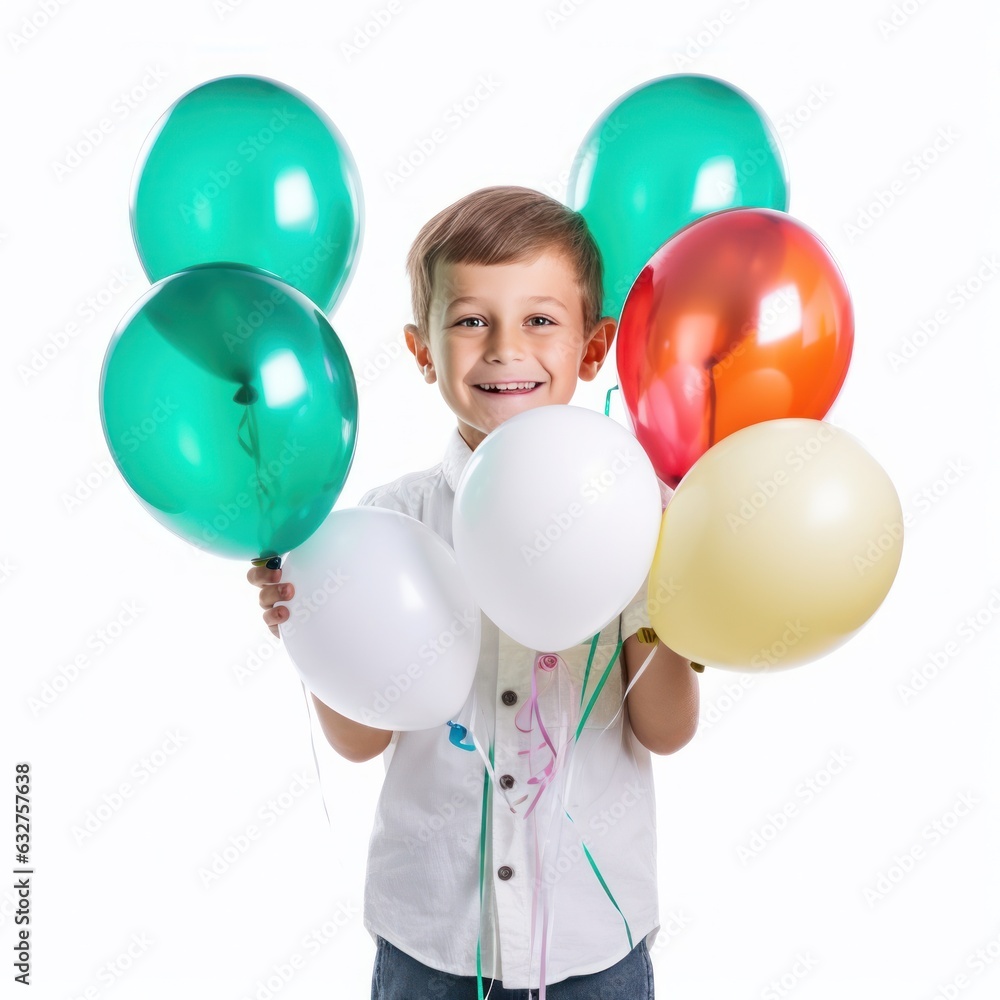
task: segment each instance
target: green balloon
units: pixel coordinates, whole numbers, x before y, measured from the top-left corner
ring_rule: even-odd
[[[604,314],[618,319],[629,288],[655,251],[681,228],[710,213],[736,207],[761,207],[787,211],[789,186],[777,135],[759,107],[743,92],[721,80],[708,76],[681,74],[659,78],[636,87],[610,106],[593,125],[576,154],[570,173],[567,202],[584,216],[601,250],[604,264]]]
[[[241,560],[281,555],[297,547],[319,527],[340,495],[354,456],[357,422],[357,389],[346,351],[323,312],[300,292],[264,271],[234,263],[215,263],[184,270],[157,282],[132,308],[115,331],[104,360],[100,388],[101,422],[110,451],[126,482],[150,514],[176,534],[205,551]]]
[[[233,261],[271,271],[330,313],[346,289],[361,242],[363,203],[359,171],[342,136],[321,110],[293,89],[262,77],[232,76],[209,81],[185,93],[162,116],[146,139],[133,175],[130,206],[132,235],[144,269],[151,282],[201,263]]]

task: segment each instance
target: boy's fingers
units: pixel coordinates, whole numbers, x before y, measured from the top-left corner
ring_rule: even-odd
[[[278,635],[276,627],[278,623],[286,619],[288,615],[287,609],[282,607],[268,609],[264,612],[263,617],[264,622],[271,628],[275,635]]]
[[[291,599],[294,594],[294,587],[290,584],[270,584],[262,587],[259,597],[259,603],[262,608],[267,609],[272,608],[277,601],[283,601]]]
[[[253,566],[247,573],[247,581],[256,586],[263,586],[269,583],[275,583],[279,581],[281,577],[281,569],[273,570],[269,569],[264,566]]]
[[[274,608],[275,601],[288,600],[294,595],[294,587],[290,584],[280,584],[281,575],[280,560],[271,559],[272,566],[276,561],[278,565],[270,569],[266,560],[252,560],[252,565],[246,574],[249,583],[260,588],[259,605],[264,609],[263,620],[273,635],[280,639],[279,623],[287,618],[289,613],[285,607]]]

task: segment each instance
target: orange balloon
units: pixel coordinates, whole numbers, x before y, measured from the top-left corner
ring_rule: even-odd
[[[854,322],[851,302],[843,277],[828,250],[813,232],[786,214],[772,209],[731,209],[703,217],[678,232],[653,255],[632,286],[620,317],[616,353],[619,383],[632,430],[663,482],[675,488],[694,462],[715,443],[743,427],[768,420],[794,417],[820,419],[828,413],[845,379],[853,346]]]

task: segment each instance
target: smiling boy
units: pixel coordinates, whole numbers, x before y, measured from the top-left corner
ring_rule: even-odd
[[[563,253],[543,248],[534,260],[491,265],[437,260],[434,264],[433,289],[422,328],[410,323],[404,327],[406,342],[429,384],[438,382],[442,398],[458,418],[458,431],[472,450],[502,421],[522,410],[552,403],[568,403],[574,394],[578,378],[589,381],[595,377],[613,340],[615,325],[611,319],[598,320],[586,314],[572,266]]]
[[[697,676],[687,661],[659,642],[651,661],[622,706],[624,690],[650,652],[634,634],[648,623],[645,584],[622,614],[600,631],[593,667],[596,677],[622,653],[621,670],[612,669],[577,743],[568,825],[542,856],[542,871],[535,872],[524,813],[530,787],[527,752],[538,733],[525,733],[517,717],[529,695],[535,652],[515,643],[483,615],[482,644],[473,692],[458,719],[468,720],[481,743],[495,748],[495,781],[486,856],[480,859],[483,761],[450,745],[444,729],[392,732],[360,725],[313,698],[326,738],[345,758],[361,761],[385,752],[386,773],[369,847],[364,922],[377,945],[372,1000],[399,1000],[419,996],[475,999],[478,947],[485,975],[504,978],[490,996],[504,1000],[539,984],[538,927],[531,945],[533,904],[541,881],[553,887],[558,929],[548,942],[546,978],[552,1000],[588,996],[641,1000],[654,994],[649,950],[659,929],[656,866],[656,814],[650,754],[672,754],[693,738],[698,718]],[[616,323],[602,314],[601,257],[582,216],[539,192],[519,187],[491,187],[474,192],[438,213],[420,230],[407,258],[415,322],[404,327],[405,341],[426,381],[435,385],[458,420],[441,463],[367,492],[360,502],[399,510],[423,521],[450,544],[454,489],[473,450],[505,419],[530,407],[570,403],[579,380],[594,380],[613,342]],[[273,605],[293,594],[278,570],[258,568],[247,575],[260,589],[265,622],[276,632],[288,609]],[[591,643],[559,652],[575,685],[583,686]],[[479,863],[486,874],[480,943]],[[470,718],[473,697],[481,710],[478,720]]]
[[[489,197],[494,211],[503,210],[503,195],[509,192],[509,211],[519,218],[519,227],[508,234],[509,247],[500,246],[493,231],[480,220],[471,240],[467,235],[463,261],[451,261],[431,250],[443,221],[440,215],[425,226],[407,257],[416,323],[404,326],[405,341],[428,383],[438,382],[442,398],[458,418],[458,432],[472,451],[503,420],[530,407],[571,402],[579,380],[593,381],[609,353],[617,327],[613,318],[600,316],[601,257],[582,254],[576,263],[569,250],[551,242],[546,226],[532,224],[532,212],[541,196],[527,188],[483,189],[466,200],[466,220],[457,205],[449,209],[449,224],[457,229],[472,222],[473,212]],[[666,755],[682,747],[694,734],[698,713],[658,711],[660,704],[683,704],[698,693],[689,663],[660,642],[653,662],[626,700],[632,730],[647,750]],[[629,681],[646,657],[635,634],[625,639],[623,655]],[[549,227],[556,225],[550,205],[542,204]],[[517,387],[497,391],[485,385]]]

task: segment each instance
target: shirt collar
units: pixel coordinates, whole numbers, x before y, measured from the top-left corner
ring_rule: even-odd
[[[456,425],[449,438],[442,464],[444,476],[450,488],[455,492],[459,481],[467,463],[473,452],[460,433]]]

